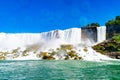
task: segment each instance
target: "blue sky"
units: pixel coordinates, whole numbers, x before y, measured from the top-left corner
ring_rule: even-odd
[[[99,24],[103,25],[109,20],[114,18],[115,16],[120,15],[120,9],[119,4],[120,6],[120,0],[0,0],[0,32],[15,33],[28,32],[35,33],[53,30],[56,29],[65,29],[73,27],[80,27],[85,25],[89,23],[96,22],[101,23]]]

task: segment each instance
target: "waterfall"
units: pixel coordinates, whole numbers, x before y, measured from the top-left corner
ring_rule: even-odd
[[[65,44],[63,45],[69,44],[71,44],[67,46],[70,47],[70,45],[72,45],[74,46],[72,50],[74,50],[71,52],[76,52],[77,55],[82,57],[85,60],[95,60],[100,59],[104,58],[99,55],[100,54],[96,52],[90,47],[92,46],[96,43],[98,43],[104,41],[106,38],[106,27],[99,27],[95,28],[74,28],[63,30],[55,30],[47,32],[37,33],[14,33],[16,34],[10,33],[0,33],[0,51],[2,58],[6,57],[6,59],[13,59],[15,58],[17,60],[22,59],[33,59],[37,58],[39,59],[42,57],[35,57],[39,54],[40,56],[41,52],[46,52],[51,53],[51,50],[55,50],[55,52],[58,51],[57,55],[55,55],[53,56],[57,58],[55,59],[63,59],[67,56],[64,55],[69,55],[65,52],[68,51],[68,52],[71,50],[68,50],[64,51],[64,49],[59,51],[59,48],[58,50],[56,49],[61,47],[59,46]],[[25,56],[28,55],[30,56]],[[71,59],[73,59],[72,57]],[[14,52],[15,51],[17,52]]]
[[[66,42],[74,44],[77,43],[77,44],[81,42],[81,29],[77,28],[71,28],[73,29],[68,30],[70,29],[64,31],[64,39]]]
[[[10,33],[0,33],[0,51],[1,49],[2,48],[7,49],[9,48],[13,48],[11,49],[18,47],[23,47],[29,45],[35,44],[43,42],[49,42],[53,40],[58,40],[64,43],[75,44],[85,43],[86,44],[90,43],[92,44],[97,42],[101,42],[105,40],[106,38],[106,27],[97,27],[97,30],[96,28],[92,29],[89,29],[85,28],[87,29],[77,28],[73,28],[65,30],[56,30],[48,32],[38,33],[18,33],[14,34]]]
[[[73,44],[76,43],[80,43],[81,41],[81,28],[70,28],[72,29],[62,30],[56,30],[48,32],[42,33],[40,34],[43,39],[47,41],[58,39],[64,41],[64,42]]]
[[[47,42],[47,43],[52,41],[54,40],[58,40],[65,43],[75,44],[76,42],[76,44],[81,42],[81,29],[79,28],[71,28],[73,29],[61,30],[56,30],[48,32],[38,33],[14,33],[16,34],[10,33],[0,33],[0,50],[7,49],[14,49],[18,47],[25,47],[29,45],[35,44],[39,44],[43,42]]]
[[[36,44],[41,40],[42,42],[40,35],[41,34],[27,33],[15,33],[17,34],[9,33],[0,33],[0,50],[2,50],[6,49],[4,50],[9,49],[15,49],[19,47],[24,47],[28,45]]]
[[[104,26],[100,26],[102,27],[97,27],[97,43],[104,42],[102,41],[106,40],[106,27]]]

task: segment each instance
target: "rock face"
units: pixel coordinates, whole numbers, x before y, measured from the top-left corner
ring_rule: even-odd
[[[87,42],[94,43],[98,42],[97,38],[98,36],[97,37],[97,32],[98,32],[96,27],[91,27],[93,28],[82,28],[81,31],[81,38],[83,42],[86,41],[85,44],[86,42],[89,43]]]
[[[92,27],[88,28],[90,27],[86,28],[82,28],[81,31],[82,29],[82,34],[81,32],[82,36],[82,41],[84,41],[95,43],[100,43],[106,40],[106,27],[104,26],[100,26],[102,27]],[[88,40],[89,40],[90,41],[88,41]]]
[[[108,52],[110,53],[106,53],[106,55],[112,58],[119,59],[120,59],[120,52]]]
[[[32,34],[34,33],[18,33],[14,34],[6,33],[0,33],[0,59],[23,59],[24,56],[24,59],[35,59],[33,58],[42,59],[77,59],[82,59],[81,56],[82,55],[88,53],[93,56],[97,55],[98,54],[93,51],[92,52],[91,46],[97,43],[99,43],[105,40],[106,38],[106,27],[97,27],[93,28],[73,28],[65,30],[54,30],[54,31]],[[63,48],[60,46],[64,44],[70,45],[74,45],[73,50],[63,49]],[[41,56],[42,52],[44,53],[45,52],[49,54],[49,55],[44,56],[40,57],[37,56]],[[56,52],[58,53],[55,55],[52,54]],[[62,50],[60,51],[56,49],[60,49],[62,48]],[[69,46],[66,47],[70,48]],[[52,51],[52,52],[50,51],[51,49]],[[78,50],[79,49],[81,50]],[[66,54],[63,54],[64,53]],[[94,53],[96,54],[93,54]],[[85,56],[82,56],[83,57]]]
[[[120,25],[115,25],[113,26],[108,26],[106,27],[107,39],[110,39],[114,36],[118,34],[120,34]]]

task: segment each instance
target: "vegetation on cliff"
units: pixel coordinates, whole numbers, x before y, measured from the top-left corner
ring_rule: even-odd
[[[96,51],[109,56],[115,58],[116,58],[116,56],[120,56],[120,34],[115,36],[114,36],[109,40],[101,43],[94,46],[93,47],[94,51],[95,49]],[[119,57],[117,57],[117,58],[118,58]]]
[[[116,16],[116,18],[108,21],[108,22],[105,23],[105,24],[107,28],[107,39],[109,39],[116,35],[118,35],[120,32],[120,16]]]
[[[116,18],[108,21],[108,22],[105,23],[106,26],[113,26],[120,25],[120,16],[116,16]]]
[[[85,26],[89,28],[94,27],[100,27],[100,24],[98,23],[90,23],[92,24],[88,24]]]

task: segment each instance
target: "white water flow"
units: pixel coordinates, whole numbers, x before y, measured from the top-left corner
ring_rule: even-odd
[[[96,29],[97,35],[97,42],[95,42],[93,38],[95,38],[96,38],[95,36],[93,37],[94,33],[92,30],[86,34],[83,35],[86,36],[88,37],[83,40],[82,38],[83,34],[82,33],[81,28],[73,28],[65,30],[56,30],[48,32],[38,33],[19,33],[15,34],[7,33],[0,33],[0,56],[5,57],[5,59],[15,60],[36,59],[41,59],[41,57],[37,57],[38,54],[41,54],[41,50],[43,52],[50,52],[50,50],[58,51],[55,49],[60,48],[60,45],[66,44],[70,44],[74,46],[73,49],[76,53],[84,59],[87,60],[93,60],[108,59],[110,59],[105,56],[105,58],[104,56],[94,51],[91,47],[93,45],[89,46],[88,44],[93,44],[93,42],[95,43],[104,41],[106,38],[106,27],[100,27]],[[62,50],[60,50],[55,56],[54,54],[55,59],[63,59],[65,58],[65,54],[66,52]],[[87,51],[83,49],[85,49],[86,47]],[[72,57],[71,59],[73,59]],[[88,34],[90,35],[87,35]]]
[[[97,27],[97,42],[99,43],[104,41],[105,39],[106,41],[106,27],[104,26],[100,26],[102,27]]]
[[[58,39],[64,42],[73,44],[76,43],[77,43],[77,44],[81,42],[81,28],[70,28],[72,29],[62,30],[57,30],[48,32],[42,33],[40,35],[43,39],[47,41],[54,40]]]

